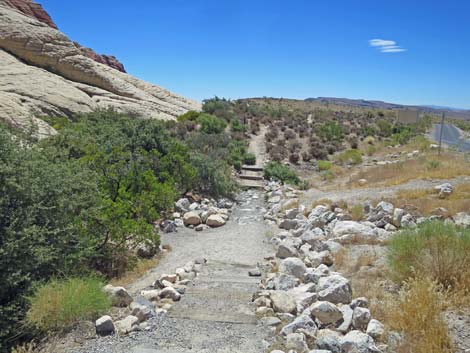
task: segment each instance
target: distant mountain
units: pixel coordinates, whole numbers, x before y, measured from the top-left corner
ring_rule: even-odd
[[[455,108],[442,106],[424,105],[420,106],[416,105],[405,105],[380,101],[372,100],[326,97],[319,97],[317,98],[308,98],[304,101],[317,102],[325,104],[330,104],[363,108],[389,110],[417,110],[421,112],[433,115],[440,115],[444,112],[448,118],[466,119],[470,119],[470,110],[459,109]]]

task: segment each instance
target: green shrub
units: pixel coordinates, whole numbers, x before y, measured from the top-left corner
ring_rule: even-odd
[[[345,151],[341,153],[337,156],[338,161],[343,164],[351,164],[356,165],[362,163],[362,152],[356,149],[351,149]]]
[[[431,160],[427,162],[427,169],[431,170],[439,168],[441,165],[442,164],[441,161],[437,160]]]
[[[106,312],[110,307],[110,302],[107,296],[102,289],[103,285],[101,281],[95,278],[71,278],[64,280],[53,280],[44,285],[38,287],[30,299],[31,305],[26,317],[28,323],[43,332],[60,331],[67,330],[81,320],[95,320],[100,315]]]
[[[457,286],[461,283],[470,284],[470,242],[470,229],[461,229],[450,223],[438,221],[424,223],[416,229],[407,229],[400,232],[391,239],[388,246],[388,260],[394,279],[401,282],[416,276],[425,276],[442,284],[445,288]]]
[[[323,139],[325,141],[339,141],[339,142],[343,140],[344,134],[342,127],[338,124],[334,122],[330,122],[322,125],[321,125],[317,131],[317,135]]]
[[[200,112],[194,111],[189,111],[179,116],[177,119],[178,122],[190,121],[194,122],[197,121],[197,120],[201,114]]]
[[[256,163],[256,157],[255,155],[251,153],[246,153],[244,157],[244,163],[248,165],[255,165]]]
[[[233,118],[231,122],[231,127],[232,131],[237,132],[245,132],[246,130],[246,126],[241,123],[240,119],[236,118]]]
[[[321,176],[323,180],[330,181],[332,181],[333,180],[335,176],[332,170],[324,170],[320,172],[320,176]]]
[[[191,162],[195,167],[197,171],[197,177],[194,183],[194,188],[215,197],[224,196],[231,196],[236,189],[236,185],[232,178],[231,178],[229,166],[222,161],[215,161],[209,157],[198,153],[193,155],[191,158]]]
[[[266,179],[271,179],[283,182],[283,183],[298,184],[300,180],[295,172],[288,167],[278,162],[272,161],[265,166],[264,170],[264,174]]]
[[[331,170],[332,166],[333,166],[332,162],[324,160],[319,160],[318,159],[317,164],[319,171],[326,171]]]
[[[207,114],[202,114],[198,117],[197,121],[201,126],[201,131],[207,134],[218,134],[222,133],[225,129],[227,125],[225,121],[213,115]]]

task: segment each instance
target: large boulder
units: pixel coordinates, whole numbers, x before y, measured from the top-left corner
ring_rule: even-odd
[[[306,271],[306,267],[304,263],[301,259],[294,257],[290,257],[281,261],[280,265],[279,266],[279,271],[286,274],[291,275],[301,280],[304,276]]]
[[[337,221],[331,231],[330,236],[336,238],[337,242],[344,244],[356,242],[372,242],[378,240],[378,235],[377,230],[369,225],[364,224],[354,221]]]
[[[280,313],[287,313],[296,314],[297,310],[297,306],[295,300],[287,293],[283,291],[273,291],[270,295],[270,297],[274,311]]]
[[[313,304],[310,308],[312,315],[319,321],[323,324],[328,325],[326,324],[331,324],[337,322],[343,318],[343,314],[342,313],[335,304],[325,301],[318,301]]]
[[[103,288],[103,290],[109,297],[113,306],[124,307],[128,306],[133,300],[132,298],[124,287],[114,286],[113,286],[109,284]]]
[[[189,225],[196,226],[200,224],[201,224],[201,219],[198,213],[196,212],[191,211],[184,214],[183,219],[184,224],[187,226]]]
[[[206,221],[206,224],[211,227],[220,227],[226,224],[226,222],[224,218],[221,215],[217,214],[213,214],[208,217]]]
[[[317,287],[319,298],[320,300],[327,301],[337,304],[339,303],[348,304],[352,301],[352,290],[351,285],[349,280],[338,274],[333,274],[326,277],[320,277],[319,282]]]
[[[378,353],[380,352],[375,345],[374,340],[368,335],[362,332],[355,330],[351,331],[342,338],[341,347],[341,353]]]
[[[182,198],[175,202],[175,208],[178,212],[185,213],[189,211],[190,203],[190,201],[186,198]]]
[[[464,212],[460,212],[453,216],[453,219],[456,225],[468,228],[470,227],[470,214]]]

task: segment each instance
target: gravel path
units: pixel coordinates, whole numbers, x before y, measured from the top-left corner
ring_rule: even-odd
[[[309,205],[318,200],[323,199],[329,199],[336,202],[342,200],[350,202],[359,202],[369,200],[378,200],[382,198],[387,198],[392,197],[400,190],[408,190],[431,189],[435,186],[448,182],[454,185],[466,182],[466,183],[470,182],[470,177],[458,177],[453,179],[447,180],[441,179],[437,180],[413,180],[406,183],[394,186],[387,186],[356,188],[352,189],[328,191],[324,191],[314,188],[310,189],[304,193],[301,199],[302,203],[306,205]]]
[[[216,353],[263,353],[262,339],[268,334],[265,328],[258,324],[251,302],[252,294],[256,291],[260,278],[248,277],[248,270],[256,267],[267,256],[272,255],[273,250],[265,234],[271,229],[261,220],[265,211],[262,193],[250,190],[240,194],[230,220],[224,227],[208,230],[198,233],[189,229],[183,229],[175,233],[162,235],[162,244],[171,244],[172,250],[163,259],[158,266],[130,287],[130,292],[134,294],[147,287],[163,273],[173,273],[176,268],[182,266],[188,261],[203,257],[207,258],[207,264],[192,286],[188,287],[180,302],[176,303],[167,314],[156,317],[149,320],[149,330],[131,333],[127,336],[119,337],[115,335],[91,340],[73,353],[116,353],[120,352],[143,353],[182,353],[193,352]]]

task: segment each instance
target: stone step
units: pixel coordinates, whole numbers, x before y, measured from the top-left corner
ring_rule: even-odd
[[[252,180],[244,179],[240,179],[239,178],[238,183],[241,188],[258,188],[263,189],[265,185],[263,180]]]
[[[246,303],[250,303],[252,299],[252,292],[244,291],[237,291],[230,288],[216,289],[211,289],[197,288],[195,287],[185,291],[185,300],[187,296],[194,296],[198,297],[202,296],[209,299],[225,299],[241,301]]]
[[[218,322],[236,324],[245,324],[256,325],[258,320],[256,316],[253,314],[238,313],[231,311],[224,312],[218,311],[220,312],[211,311],[210,308],[205,309],[201,308],[188,310],[175,309],[178,307],[174,305],[168,312],[168,316],[171,318],[189,320],[203,321]]]
[[[243,170],[258,171],[261,172],[265,169],[261,166],[251,165],[243,165],[242,167],[242,171]]]
[[[265,178],[262,175],[248,174],[243,173],[239,175],[240,180],[241,179],[250,180],[261,180],[261,181]],[[251,172],[254,173],[256,172]]]

